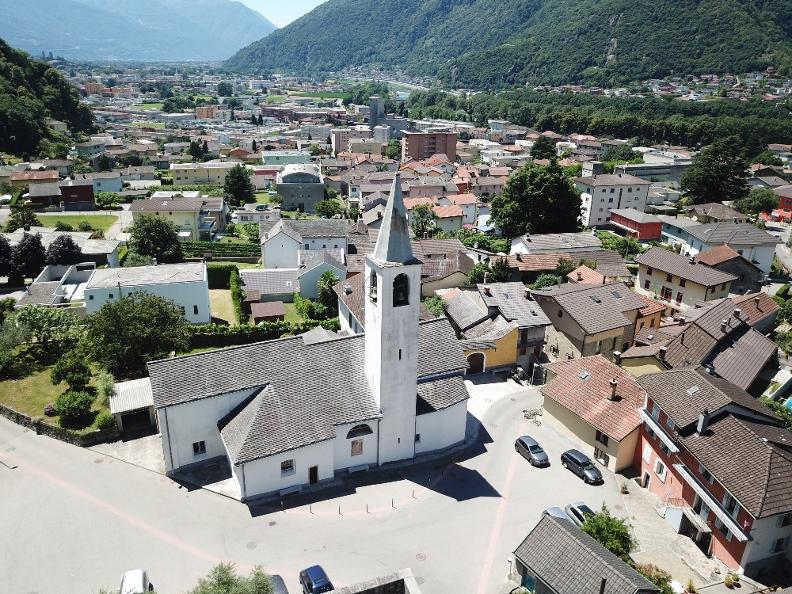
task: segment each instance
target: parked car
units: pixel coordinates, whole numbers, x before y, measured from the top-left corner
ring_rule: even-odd
[[[536,440],[526,435],[518,438],[515,442],[515,450],[519,453],[534,466],[549,466],[549,457]]]
[[[554,507],[546,508],[543,512],[543,516],[544,515],[552,517],[559,519],[563,519],[571,522],[571,518],[566,514],[564,510],[559,507]]]
[[[575,449],[570,449],[563,453],[561,457],[562,466],[570,470],[582,479],[589,484],[599,484],[603,482],[603,478],[601,473],[587,456],[581,452]]]
[[[270,576],[273,587],[273,594],[289,594],[288,590],[285,583],[283,579],[280,575],[275,574]]]
[[[299,577],[303,594],[319,594],[332,591],[334,588],[327,575],[321,566],[315,565],[301,571]]]
[[[583,502],[575,502],[566,506],[564,509],[569,518],[578,526],[582,526],[588,516],[595,515],[595,512]]]
[[[155,589],[148,577],[146,570],[142,569],[133,569],[125,573],[122,577],[119,589],[119,594],[145,594]]]

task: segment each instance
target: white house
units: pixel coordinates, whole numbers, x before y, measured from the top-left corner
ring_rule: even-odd
[[[348,222],[342,219],[302,220],[283,219],[275,221],[263,221],[260,225],[260,236],[262,255],[262,261],[265,268],[296,268],[298,264],[298,251],[303,250],[322,250],[327,249],[347,251],[347,244]]]
[[[192,323],[209,323],[211,319],[211,312],[206,265],[202,263],[185,263],[123,268],[95,269],[83,287],[86,313],[91,314],[99,310],[104,304],[128,295],[136,291],[142,291],[172,300],[181,310],[186,320]]]
[[[582,210],[582,224],[589,227],[602,226],[608,223],[611,211],[616,209],[633,208],[641,212],[645,211],[650,185],[649,181],[627,174],[615,174],[611,175],[596,175],[588,177],[579,177],[574,179],[575,187],[581,192]]]
[[[300,336],[149,363],[154,404],[161,432],[165,465],[168,473],[218,457],[227,459],[241,500],[247,500],[260,495],[291,492],[354,471],[399,461],[410,461],[423,454],[442,451],[465,440],[468,393],[462,380],[467,364],[448,320],[443,318],[419,324],[421,262],[412,255],[404,206],[397,177],[374,252],[366,260],[366,332],[362,335],[317,340]]]

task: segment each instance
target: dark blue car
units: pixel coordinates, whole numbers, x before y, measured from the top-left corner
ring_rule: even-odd
[[[319,594],[332,591],[334,588],[327,575],[321,566],[316,565],[308,568],[300,572],[300,582],[303,594]]]

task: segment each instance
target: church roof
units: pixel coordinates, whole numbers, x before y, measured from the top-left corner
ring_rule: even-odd
[[[381,263],[415,264],[420,262],[413,255],[410,241],[408,220],[401,187],[400,175],[397,173],[394,178],[390,196],[384,212],[376,245],[372,255],[373,259]]]
[[[358,335],[309,344],[300,336],[236,347],[152,362],[148,365],[155,407],[162,408],[234,392],[250,391],[252,395],[218,424],[233,462],[237,464],[334,438],[337,425],[362,422],[382,416],[364,374],[364,335]],[[461,374],[468,364],[449,322],[444,318],[418,324],[418,405],[436,411],[454,405],[467,397]]]

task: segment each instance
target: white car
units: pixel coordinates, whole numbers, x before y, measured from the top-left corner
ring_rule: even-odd
[[[146,571],[142,569],[133,569],[125,573],[122,578],[119,588],[119,594],[146,594],[147,592],[154,591],[154,587],[149,579]]]

